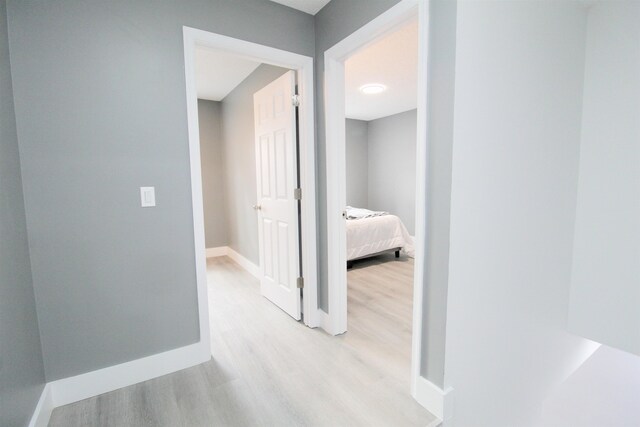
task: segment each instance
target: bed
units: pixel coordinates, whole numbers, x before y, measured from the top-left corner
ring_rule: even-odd
[[[398,216],[382,212],[375,212],[352,208],[347,208],[346,214],[347,250],[347,267],[351,267],[351,261],[365,258],[388,252],[395,252],[398,258],[401,251],[412,258],[414,254],[413,239]]]

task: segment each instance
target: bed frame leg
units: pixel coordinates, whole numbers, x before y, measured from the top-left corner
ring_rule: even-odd
[[[400,256],[400,250],[396,250],[395,253],[395,258],[399,258]]]

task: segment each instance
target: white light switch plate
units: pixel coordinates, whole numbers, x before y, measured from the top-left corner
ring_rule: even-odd
[[[155,187],[140,187],[141,203],[141,207],[156,207],[155,194]]]

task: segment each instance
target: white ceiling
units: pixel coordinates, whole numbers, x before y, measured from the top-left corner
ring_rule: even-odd
[[[195,56],[195,66],[197,93],[198,98],[216,101],[220,101],[258,67],[260,63],[239,58],[233,55],[197,46]]]
[[[395,31],[366,47],[345,61],[345,117],[368,121],[410,110],[416,108],[417,104],[418,31],[418,22],[416,17]],[[358,88],[368,83],[380,83],[387,87],[386,91],[372,95],[363,94]]]
[[[270,0],[272,1],[304,12],[309,14],[314,15],[322,9],[330,0]]]

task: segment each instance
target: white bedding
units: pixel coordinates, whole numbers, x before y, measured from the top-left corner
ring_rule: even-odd
[[[355,208],[347,205],[346,210],[346,219],[350,220],[361,219],[379,216],[388,215],[388,212],[380,211],[372,211],[367,209],[359,208]]]
[[[414,243],[406,228],[400,219],[394,215],[384,215],[367,218],[346,221],[347,241],[347,260],[352,260],[391,249],[398,248],[402,248],[404,253],[411,257],[414,257]]]

